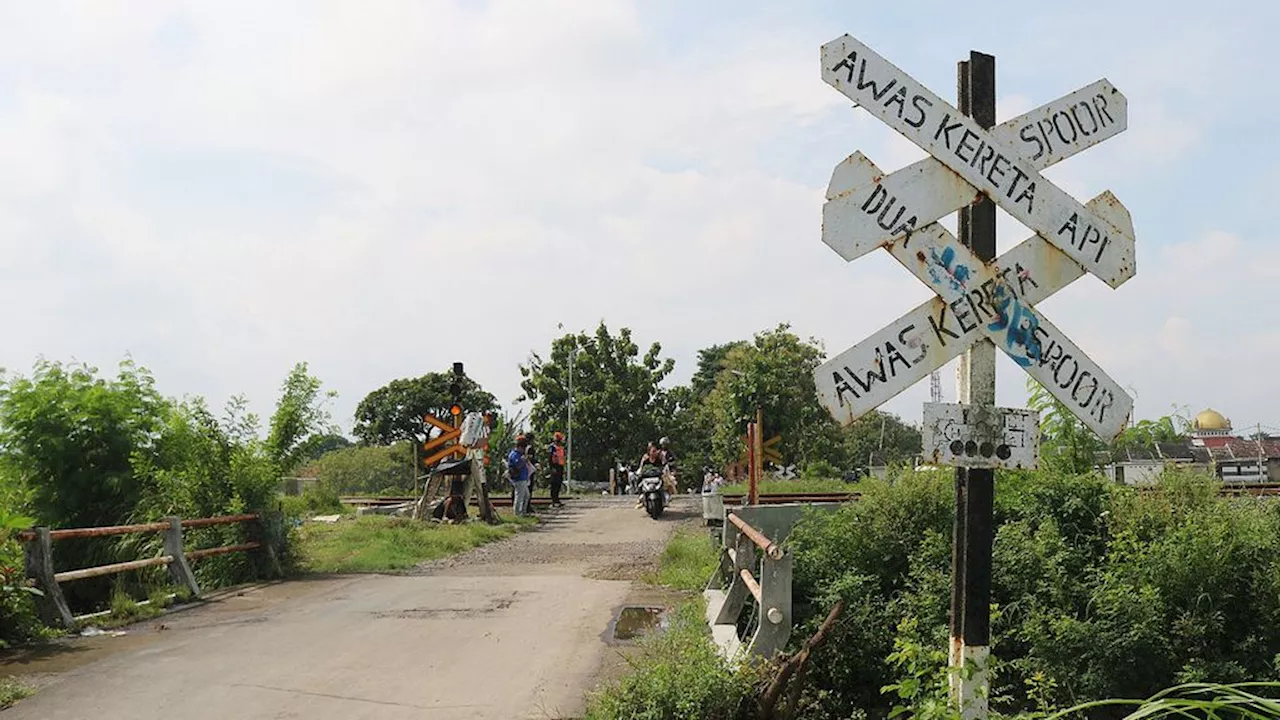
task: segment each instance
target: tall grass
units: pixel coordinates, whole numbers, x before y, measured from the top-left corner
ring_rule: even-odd
[[[669,540],[660,557],[658,570],[652,579],[656,583],[682,590],[697,591],[705,587],[718,562],[718,548],[706,530],[681,528]]]
[[[1130,706],[1136,706],[1132,712],[1125,716],[1125,720],[1140,720],[1164,718],[1201,718],[1205,720],[1273,720],[1280,717],[1280,682],[1245,682],[1232,684],[1200,683],[1188,683],[1169,688],[1145,700],[1110,699],[1084,703],[1048,715],[1044,720],[1057,720],[1061,718],[1084,717],[1093,711]]]
[[[296,537],[299,569],[308,572],[330,573],[391,572],[410,568],[420,563],[470,549],[479,545],[508,537],[532,521],[516,518],[505,518],[502,524],[493,526],[482,523],[441,525],[404,518],[380,516],[364,516],[331,524],[311,523],[299,528]]]
[[[640,656],[630,660],[633,671],[589,697],[585,720],[738,720],[745,717],[755,685],[754,671],[748,666],[734,667],[722,659],[708,637],[702,613],[702,601],[700,597],[675,609],[668,631],[642,639]]]

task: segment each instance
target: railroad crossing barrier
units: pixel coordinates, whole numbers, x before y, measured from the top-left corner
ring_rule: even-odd
[[[706,616],[714,641],[723,657],[732,660],[742,655],[769,658],[784,648],[789,638],[793,621],[792,608],[792,580],[793,558],[783,545],[795,524],[807,510],[831,511],[840,503],[792,504],[744,506],[730,509],[725,515],[719,565],[703,593],[707,601]],[[743,611],[751,608],[753,616],[747,625],[747,639],[739,635],[738,624]]]
[[[68,628],[73,627],[77,620],[89,616],[73,616],[60,588],[61,583],[162,565],[167,566],[171,578],[175,584],[188,588],[194,598],[202,593],[188,562],[212,556],[262,549],[265,545],[258,541],[187,551],[183,544],[183,529],[262,521],[258,514],[235,515],[183,520],[177,517],[168,517],[160,522],[127,525],[52,530],[43,526],[17,533],[17,539],[24,543],[26,576],[35,580],[44,594],[43,611],[49,623],[58,622]],[[53,540],[115,536],[133,533],[164,533],[164,553],[154,557],[55,573],[53,558]],[[268,554],[273,564],[277,561],[271,546],[266,544]]]

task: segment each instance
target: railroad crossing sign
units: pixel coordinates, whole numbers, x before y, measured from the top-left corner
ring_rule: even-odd
[[[1134,234],[1128,211],[1107,191],[1083,205],[1040,175],[1039,171],[1121,132],[1127,125],[1127,100],[1104,79],[987,131],[848,34],[822,46],[823,79],[933,156],[887,176],[860,152],[835,167],[823,211],[823,241],[848,261],[883,246],[937,296],[814,371],[820,400],[837,420],[848,423],[880,405],[963,352],[981,338],[989,338],[1104,440],[1111,440],[1126,426],[1132,410],[1132,399],[1034,306],[1088,271],[1115,288],[1135,274]],[[1037,233],[987,265],[936,221],[984,195]]]
[[[781,467],[782,463],[782,457],[777,447],[781,439],[781,435],[776,435],[771,438],[762,442],[762,461],[771,463],[777,466]],[[749,436],[743,435],[742,439],[745,448],[738,461],[744,464],[748,462],[750,447],[750,441]]]
[[[465,455],[467,448],[459,443],[454,444],[434,452],[433,451],[449,442],[458,440],[461,435],[461,428],[456,428],[452,425],[430,415],[424,415],[424,421],[441,430],[441,434],[423,444],[422,449],[425,453],[433,453],[424,457],[422,461],[424,466],[429,467],[446,458],[455,455]]]
[[[762,451],[763,460],[771,463],[777,466],[781,466],[782,462],[782,457],[777,447],[781,439],[781,435],[776,435],[762,443],[763,453]]]

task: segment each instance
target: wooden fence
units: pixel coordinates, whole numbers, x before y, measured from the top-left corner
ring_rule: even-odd
[[[189,551],[184,550],[183,530],[204,527],[262,521],[258,514],[236,515],[183,520],[177,517],[169,517],[160,522],[128,525],[85,528],[55,529],[40,527],[18,533],[17,538],[24,543],[26,576],[35,580],[43,593],[48,617],[66,627],[73,627],[78,618],[72,614],[60,588],[61,583],[163,565],[167,566],[171,578],[176,585],[188,588],[194,598],[200,596],[200,589],[189,563],[205,557],[263,549],[263,544],[256,541]],[[59,540],[114,536],[132,534],[164,533],[163,554],[149,558],[60,572],[54,572],[53,542]]]

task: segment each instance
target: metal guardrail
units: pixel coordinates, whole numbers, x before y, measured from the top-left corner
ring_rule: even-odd
[[[790,635],[792,622],[791,591],[793,558],[780,545],[735,513],[731,511],[727,516],[720,568],[704,592],[707,599],[706,618],[711,628],[714,641],[726,658],[735,658],[742,653],[768,658],[784,648]],[[738,632],[739,618],[749,606],[758,609],[753,631],[745,642]]]
[[[261,549],[264,545],[256,541],[190,551],[184,551],[182,529],[260,521],[258,514],[235,515],[183,520],[171,516],[162,522],[127,525],[52,530],[41,526],[17,533],[17,538],[24,543],[26,576],[35,580],[44,594],[44,611],[50,622],[59,622],[65,627],[73,627],[78,619],[89,616],[73,616],[60,588],[61,583],[163,565],[167,567],[174,583],[187,587],[194,596],[200,596],[200,588],[188,562],[211,556]],[[164,533],[164,554],[155,557],[59,572],[54,571],[52,542],[56,540],[115,536],[136,533]]]
[[[721,508],[723,521],[719,565],[703,593],[707,601],[706,616],[714,641],[723,657],[733,660],[745,655],[768,658],[783,650],[789,640],[793,622],[792,609],[792,582],[793,560],[784,543],[797,521],[809,510],[830,511],[840,506],[839,502],[810,502]],[[743,614],[749,610],[751,614],[741,632]]]

